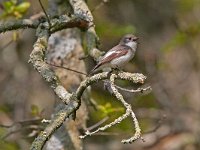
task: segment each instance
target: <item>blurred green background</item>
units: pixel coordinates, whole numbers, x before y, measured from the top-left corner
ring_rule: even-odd
[[[86,149],[89,150],[113,149],[118,150],[125,149],[130,150],[134,149],[141,150],[145,149],[152,150],[196,150],[200,149],[200,51],[200,0],[110,0],[101,5],[102,0],[87,0],[87,4],[92,11],[94,18],[96,27],[96,31],[100,39],[100,44],[99,49],[106,51],[116,44],[123,35],[127,33],[135,33],[139,38],[139,44],[136,55],[132,61],[125,66],[124,70],[131,72],[135,72],[142,73],[148,77],[145,86],[151,85],[153,92],[146,94],[135,94],[122,92],[127,101],[131,103],[142,128],[146,142],[138,141],[130,145],[124,145],[120,143],[121,139],[133,135],[134,129],[131,119],[123,121],[123,123],[109,129],[106,135],[97,135],[93,138],[89,137],[84,140]],[[11,124],[16,121],[37,117],[42,112],[43,117],[48,118],[53,110],[55,98],[53,93],[33,68],[27,62],[35,39],[34,30],[20,30],[16,32],[9,32],[0,35],[0,124]],[[99,110],[96,112],[92,107],[90,110],[88,126],[92,125],[104,118],[109,117],[106,123],[114,119],[124,112],[123,107],[108,92],[104,90],[102,84],[96,84],[92,89],[92,97],[98,104]],[[24,138],[15,139],[18,135],[8,137],[0,146],[0,149],[13,150],[20,149],[21,145],[29,146],[30,140],[24,135],[20,135]],[[38,1],[30,0],[30,8],[26,5],[28,11],[25,16],[22,11],[22,16],[13,14],[16,19],[22,17],[27,18],[41,11]],[[121,82],[119,84],[130,89],[136,89],[139,85],[132,86],[132,84]],[[6,133],[5,128],[0,128],[0,137]],[[4,10],[0,7],[0,14],[5,17]],[[49,2],[43,1],[47,9]],[[6,18],[1,18],[2,22]]]

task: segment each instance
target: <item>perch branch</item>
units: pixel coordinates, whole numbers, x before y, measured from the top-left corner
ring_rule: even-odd
[[[111,84],[111,88],[115,97],[120,101],[121,101],[124,106],[126,109],[126,113],[116,119],[112,122],[91,132],[92,131],[87,130],[85,134],[79,137],[83,139],[87,136],[90,136],[101,131],[104,131],[109,128],[117,124],[121,123],[121,121],[125,119],[129,116],[130,116],[134,119],[133,120],[135,127],[136,132],[135,132],[134,136],[126,140],[122,140],[122,143],[131,143],[140,138],[141,134],[141,129],[140,129],[138,121],[133,111],[132,110],[131,105],[126,102],[123,97],[118,91],[114,83],[115,79],[119,79],[126,80],[130,81],[134,83],[144,83],[144,80],[147,78],[141,74],[135,73],[137,74],[134,74],[126,72],[121,72],[117,74],[111,74],[110,79]]]
[[[56,129],[60,127],[67,117],[73,112],[77,110],[80,104],[80,100],[82,95],[84,91],[88,86],[94,84],[92,83],[98,82],[101,80],[107,79],[109,78],[109,74],[108,72],[104,72],[102,73],[96,74],[90,77],[88,77],[83,81],[81,83],[79,87],[75,93],[70,95],[71,96],[66,96],[66,93],[61,91],[65,91],[66,90],[62,87],[60,86],[56,88],[58,89],[59,87],[60,95],[59,97],[62,99],[66,99],[64,98],[69,97],[68,99],[72,99],[68,101],[68,106],[65,110],[61,110],[52,120],[47,126],[44,131],[40,133],[33,143],[32,148],[32,149],[37,150],[42,148],[46,141]],[[141,84],[146,77],[141,74],[132,74],[125,72],[121,73],[119,74],[121,75],[117,75],[117,79],[125,79],[129,78],[132,82],[136,83],[140,82]]]

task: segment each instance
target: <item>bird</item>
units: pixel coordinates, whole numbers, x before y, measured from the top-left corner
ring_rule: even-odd
[[[138,42],[137,42],[139,38],[132,34],[126,34],[126,35],[122,37],[118,45],[115,46],[105,53],[104,56],[102,56],[96,66],[90,71],[90,75],[100,70],[120,69],[123,66],[127,63],[134,57],[137,47]]]

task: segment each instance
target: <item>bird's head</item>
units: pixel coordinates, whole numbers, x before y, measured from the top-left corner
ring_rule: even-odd
[[[136,49],[137,47],[137,42],[139,38],[132,34],[128,34],[126,35],[120,40],[120,44],[128,46],[132,48],[132,49]]]

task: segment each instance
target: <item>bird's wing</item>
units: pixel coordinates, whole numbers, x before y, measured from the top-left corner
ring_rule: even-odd
[[[105,54],[98,64],[101,65],[111,61],[116,58],[124,55],[128,53],[128,52],[131,48],[129,46],[123,45],[118,45],[114,47]]]

